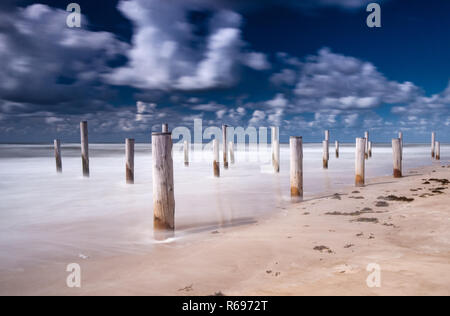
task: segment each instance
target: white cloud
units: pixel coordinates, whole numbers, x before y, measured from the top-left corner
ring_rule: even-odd
[[[297,75],[295,71],[290,69],[284,69],[279,72],[274,74],[270,77],[270,81],[274,84],[279,86],[284,85],[293,85],[295,84],[297,79]]]
[[[206,104],[202,104],[191,106],[190,105],[190,109],[198,111],[215,112],[226,109],[227,108],[223,105],[215,103],[217,102],[212,101]]]
[[[249,52],[251,53],[246,53],[242,55],[242,63],[247,66],[256,70],[266,70],[270,68],[270,64],[267,59],[267,57],[265,54],[253,52]]]
[[[356,123],[359,116],[357,113],[352,113],[354,114],[346,115],[343,118],[344,124],[350,127],[355,126]]]
[[[416,98],[420,93],[420,89],[410,82],[400,83],[388,80],[370,63],[355,58],[333,53],[328,49],[321,49],[317,56],[309,56],[301,68],[299,81],[296,86],[294,93],[298,98],[298,111],[318,109],[339,109],[343,110],[366,109],[372,109],[384,104],[407,103]]]
[[[130,85],[141,89],[184,90],[197,90],[231,86],[237,82],[238,78],[236,69],[243,64],[258,70],[268,69],[268,63],[264,55],[256,52],[243,52],[245,44],[241,38],[241,16],[237,13],[206,1],[131,0],[119,2],[119,10],[133,22],[135,30],[132,41],[132,47],[127,54],[129,61],[125,66],[116,69],[111,73],[104,76],[109,83],[120,85]],[[207,37],[195,35],[194,29],[187,17],[190,10],[199,10],[208,8],[213,14],[206,24],[207,28]],[[193,41],[199,44],[193,46]]]
[[[105,32],[93,32],[86,29],[71,29],[66,27],[67,12],[59,9],[51,8],[42,4],[35,4],[25,7],[17,7],[8,12],[0,11],[0,20],[2,24],[0,31],[0,58],[2,62],[2,70],[0,74],[0,99],[14,103],[26,104],[36,111],[46,108],[53,110],[68,110],[66,106],[74,108],[78,106],[96,109],[107,106],[106,102],[101,102],[98,97],[105,93],[105,87],[98,85],[92,89],[92,84],[98,82],[102,74],[110,71],[107,62],[126,50],[127,44],[116,40],[113,34]],[[84,100],[80,100],[80,95],[85,96]]]
[[[249,122],[250,127],[251,126],[253,125],[257,125],[262,122],[263,122],[266,117],[266,115],[264,111],[259,110],[255,110],[253,113],[252,117]]]

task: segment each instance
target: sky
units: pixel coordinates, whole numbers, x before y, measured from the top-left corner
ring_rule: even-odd
[[[79,121],[88,120],[90,142],[123,142],[124,138],[134,138],[139,142],[149,142],[151,131],[159,131],[162,123],[168,123],[171,129],[182,126],[193,128],[194,119],[203,119],[203,127],[227,125],[238,127],[262,127],[279,126],[281,141],[286,142],[289,136],[303,136],[305,142],[322,141],[325,128],[331,130],[331,139],[351,143],[368,129],[374,142],[389,142],[400,131],[404,132],[405,142],[429,142],[433,130],[441,142],[450,142],[450,0],[378,0],[381,10],[381,28],[369,28],[366,23],[368,0],[120,0],[78,1],[82,15],[80,28],[71,28],[66,25],[68,1],[2,0],[0,6],[0,143],[49,143],[56,137],[67,143],[79,141]]]

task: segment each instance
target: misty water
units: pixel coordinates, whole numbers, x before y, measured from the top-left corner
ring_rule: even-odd
[[[90,178],[82,178],[79,144],[67,144],[62,146],[63,164],[63,174],[56,174],[52,145],[0,145],[0,188],[1,192],[0,217],[0,268],[18,268],[27,264],[62,261],[72,258],[76,262],[81,254],[89,256],[129,252],[148,252],[155,243],[153,239],[152,194],[152,161],[150,144],[136,144],[135,185],[125,185],[125,157],[123,144],[90,144]],[[202,153],[191,154],[192,161],[189,167],[185,167],[181,148],[175,144],[173,152],[176,208],[176,238],[181,239],[213,232],[222,227],[244,225],[255,222],[274,212],[282,211],[290,203],[289,190],[289,145],[281,145],[281,174],[272,173],[270,148],[257,150],[253,148],[238,149],[236,153],[236,163],[227,170],[221,169],[221,175],[219,179],[213,177],[212,154],[208,149]],[[328,170],[322,170],[322,144],[304,144],[304,179],[305,199],[312,198],[318,194],[331,194],[346,186],[352,185],[354,180],[354,144],[341,144],[339,160],[334,157],[334,147],[330,147],[330,161]],[[366,177],[371,178],[392,174],[392,150],[389,144],[374,144],[373,157],[366,162]],[[429,145],[404,145],[404,168],[408,169],[432,164]],[[440,155],[446,160],[450,155],[450,146],[442,146]]]

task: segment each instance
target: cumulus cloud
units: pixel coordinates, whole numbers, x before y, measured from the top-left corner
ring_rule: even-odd
[[[253,52],[251,52],[242,55],[242,63],[247,66],[253,69],[258,70],[266,70],[270,68],[270,64],[267,59],[267,57],[265,54]]]
[[[313,108],[349,110],[360,109],[373,109],[383,104],[408,103],[415,99],[421,93],[420,89],[410,82],[400,83],[386,79],[376,68],[373,64],[355,58],[334,53],[325,48],[319,51],[318,55],[308,57],[301,69],[299,82],[297,84],[294,92],[298,99],[299,110]]]
[[[2,62],[2,70],[0,74],[0,98],[5,102],[22,104],[20,111],[38,111],[45,107],[54,111],[65,110],[99,109],[108,105],[100,100],[107,92],[106,88],[98,84],[101,74],[110,71],[107,62],[115,58],[126,50],[127,45],[116,40],[112,33],[102,32],[92,32],[85,29],[71,29],[66,26],[67,12],[40,4],[34,4],[24,8],[17,8],[0,12],[0,58]]]
[[[278,86],[285,85],[293,85],[295,84],[297,79],[297,75],[295,71],[291,69],[284,69],[279,72],[275,73],[270,77],[270,81],[274,84]]]
[[[266,69],[270,66],[264,54],[249,51],[241,37],[241,15],[230,10],[216,7],[205,1],[132,0],[119,2],[119,10],[134,23],[135,31],[132,41],[132,47],[127,53],[129,63],[104,76],[109,83],[117,85],[130,85],[141,89],[184,90],[197,90],[231,86],[237,82],[237,67],[245,65],[259,71]],[[207,28],[207,36],[200,36],[195,33],[195,26],[189,22],[189,13],[196,10],[211,10],[211,17],[205,21]]]
[[[190,109],[198,111],[214,112],[226,110],[226,106],[219,104],[213,101],[210,102],[205,104],[200,104],[192,106],[190,106]]]
[[[266,115],[264,111],[259,110],[255,110],[252,115],[251,119],[249,121],[249,125],[251,126],[258,125],[262,122],[263,122],[266,117]]]
[[[403,119],[403,124],[412,124],[425,125],[422,123],[426,122],[436,128],[439,126],[448,126],[447,122],[450,115],[450,83],[449,81],[447,88],[440,93],[429,96],[419,96],[412,102],[403,106],[396,106],[391,109],[392,113],[396,114]],[[447,118],[447,121],[444,119]]]

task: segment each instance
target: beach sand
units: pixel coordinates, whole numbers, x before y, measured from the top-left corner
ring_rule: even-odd
[[[93,255],[87,258],[72,257],[60,258],[55,262],[45,262],[27,267],[0,271],[0,295],[213,295],[220,292],[226,295],[450,295],[450,189],[448,183],[442,183],[428,179],[450,179],[450,167],[436,164],[430,167],[411,170],[401,179],[386,177],[369,180],[365,188],[344,188],[335,195],[321,196],[282,208],[276,213],[245,225],[228,225],[199,232],[196,237],[157,244],[147,253],[127,253],[111,256]],[[81,288],[68,288],[66,267],[71,261],[81,265]],[[369,264],[378,264],[381,270],[381,286],[371,288],[365,283],[370,273],[366,269]],[[412,201],[392,201],[389,195],[415,199]]]

